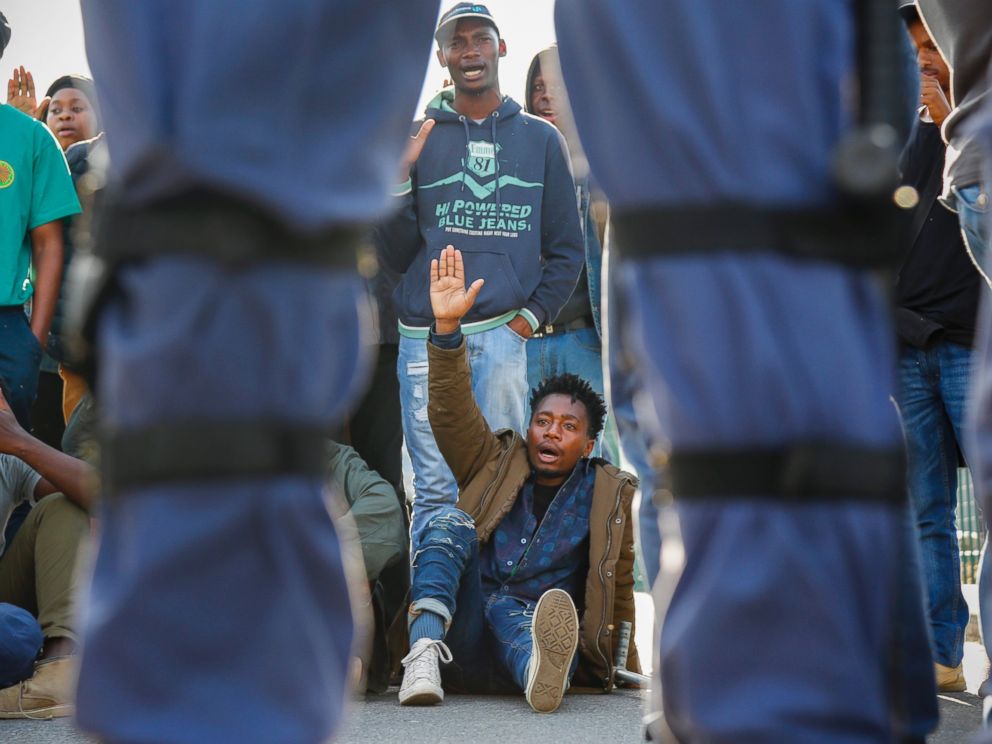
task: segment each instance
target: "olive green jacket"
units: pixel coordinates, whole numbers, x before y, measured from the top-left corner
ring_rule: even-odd
[[[344,496],[358,531],[366,574],[369,583],[376,581],[384,568],[402,559],[407,550],[406,533],[402,509],[395,490],[389,483],[367,465],[358,452],[349,446],[329,441],[327,448],[327,480]]]
[[[511,509],[531,471],[523,438],[511,429],[492,433],[473,396],[470,371],[464,340],[458,349],[445,350],[428,343],[429,375],[428,415],[438,447],[457,480],[459,491],[458,507],[473,517],[480,542],[487,542],[498,524]],[[613,686],[613,665],[620,621],[630,621],[632,630],[627,668],[639,672],[639,660],[633,640],[634,606],[634,547],[631,505],[637,482],[635,477],[606,463],[597,466],[589,524],[589,571],[585,584],[585,608],[580,621],[580,663],[573,684],[601,687],[608,692]]]

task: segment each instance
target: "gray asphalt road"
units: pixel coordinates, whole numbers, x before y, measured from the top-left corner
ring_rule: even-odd
[[[532,712],[521,697],[448,696],[443,706],[432,708],[406,708],[398,705],[395,688],[391,693],[354,703],[338,740],[346,744],[421,744],[483,742],[538,744],[562,740],[581,744],[585,742],[639,742],[641,735],[642,696],[638,692],[624,691],[609,695],[568,695],[558,713],[541,716]],[[942,719],[939,731],[930,740],[930,744],[966,744],[980,725],[981,705],[975,694],[944,695],[940,702]],[[60,720],[48,722],[20,721],[0,721],[0,744],[91,744],[90,740],[74,731],[70,722]],[[636,642],[641,649],[650,649],[652,633],[652,611],[650,597],[639,592],[635,597],[637,616]],[[966,647],[965,670],[971,692],[976,691],[985,674],[985,652],[978,644],[968,643]],[[645,662],[651,654],[642,652]]]
[[[589,695],[569,695],[557,714],[541,715],[532,712],[521,697],[448,696],[443,706],[432,708],[407,708],[399,706],[393,694],[370,698],[353,706],[349,719],[339,739],[342,744],[436,744],[476,742],[511,742],[523,744],[546,744],[553,741],[586,742],[639,742],[640,738],[641,694],[624,690],[611,696]],[[928,741],[932,744],[965,744],[978,729],[981,711],[978,697],[968,694],[942,696],[940,704],[942,718],[940,731]],[[46,722],[22,721],[0,721],[0,741],[4,744],[91,744],[91,740],[75,732],[67,720]]]

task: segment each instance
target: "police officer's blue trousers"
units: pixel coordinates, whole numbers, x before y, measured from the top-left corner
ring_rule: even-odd
[[[795,741],[811,744],[911,741],[910,729],[927,730],[936,723],[936,706],[919,581],[905,570],[910,533],[903,506],[838,499],[788,504],[769,498],[711,498],[680,501],[678,510],[684,547],[684,568],[669,605],[660,638],[661,687],[666,723],[679,741],[736,744]],[[893,340],[884,299],[872,277],[826,264],[796,262],[770,255],[727,255],[715,257],[671,257],[625,265],[624,279],[634,306],[635,338],[663,435],[678,449],[781,447],[793,442],[825,440],[884,449],[900,445],[899,423],[890,397],[894,384]],[[909,675],[920,692],[920,710],[906,712],[909,698],[897,682]],[[911,642],[916,644],[913,672],[895,666]],[[905,592],[915,592],[917,603],[905,602]],[[912,630],[896,635],[897,623]]]
[[[338,722],[344,698],[353,625],[338,537],[330,518],[320,477],[289,476],[161,484],[129,489],[104,499],[100,510],[99,545],[83,621],[83,652],[78,700],[79,724],[106,742],[306,742],[326,741]],[[208,260],[167,257],[121,272],[121,291],[101,313],[99,398],[105,423],[119,431],[172,422],[268,418],[276,422],[328,427],[342,412],[360,374],[356,282],[351,276],[309,266],[274,264],[229,271]]]

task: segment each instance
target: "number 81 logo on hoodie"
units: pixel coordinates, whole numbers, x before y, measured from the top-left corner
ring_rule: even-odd
[[[497,148],[493,143],[485,142],[473,142],[468,142],[468,167],[471,172],[480,177],[485,177],[495,175],[495,159]]]
[[[7,161],[0,160],[0,189],[4,189],[12,185],[15,179],[15,173],[13,168]]]

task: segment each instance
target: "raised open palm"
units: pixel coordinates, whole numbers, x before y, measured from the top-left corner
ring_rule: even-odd
[[[484,283],[483,279],[477,279],[466,290],[464,266],[461,252],[450,245],[443,249],[438,259],[431,260],[430,279],[430,297],[432,308],[436,321],[435,327],[438,333],[449,333],[454,331],[458,326],[462,317],[471,309]]]
[[[14,68],[12,76],[8,82],[7,103],[13,107],[32,117],[36,117],[43,106],[47,108],[48,98],[44,98],[40,107],[37,100],[33,75],[22,66]]]

